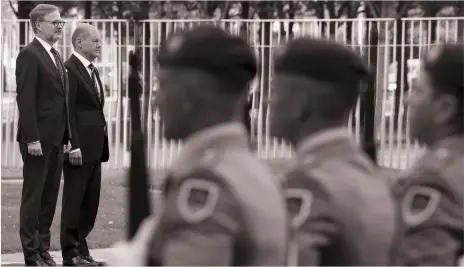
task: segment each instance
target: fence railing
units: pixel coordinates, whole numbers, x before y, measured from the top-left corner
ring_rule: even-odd
[[[378,161],[383,166],[402,169],[410,166],[420,154],[422,149],[408,137],[407,110],[401,103],[407,94],[411,82],[417,75],[420,56],[427,47],[436,42],[462,42],[464,18],[365,19],[359,19],[347,19],[243,20],[147,20],[134,24],[124,20],[86,20],[80,22],[90,22],[101,31],[103,46],[101,58],[96,62],[104,83],[106,102],[104,110],[109,126],[110,151],[111,155],[110,162],[104,165],[109,168],[120,168],[129,166],[130,122],[127,85],[128,64],[127,60],[129,52],[134,50],[135,44],[142,48],[143,97],[141,98],[142,114],[146,131],[148,164],[153,168],[162,168],[170,165],[173,159],[178,155],[182,145],[178,142],[163,138],[162,129],[162,122],[153,104],[157,90],[157,80],[156,76],[157,64],[154,56],[162,41],[171,33],[177,30],[207,23],[213,23],[245,38],[254,49],[261,65],[260,72],[251,87],[252,109],[250,114],[252,130],[252,137],[256,145],[256,153],[263,158],[287,158],[291,156],[291,148],[269,136],[269,114],[266,103],[269,99],[273,65],[272,56],[276,48],[295,37],[307,35],[323,38],[331,38],[353,48],[364,56],[376,70],[376,106],[375,115],[378,149]],[[20,49],[31,41],[34,37],[28,21],[20,20],[2,20],[0,30],[0,61],[1,65],[0,82],[2,88],[1,97],[1,167],[20,167],[22,163],[16,141],[18,113],[16,102],[15,61]],[[57,48],[65,60],[72,54],[71,35],[79,21],[73,20],[67,20],[63,33],[63,39],[57,43]],[[353,112],[348,126],[352,129],[354,137],[359,141],[361,133],[361,106],[359,102]],[[375,34],[377,38],[368,38]]]

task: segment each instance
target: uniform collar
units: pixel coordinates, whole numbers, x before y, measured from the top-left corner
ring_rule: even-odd
[[[352,138],[347,127],[336,127],[334,128],[326,129],[313,134],[307,137],[300,142],[297,147],[297,153],[301,155],[306,155],[310,153],[314,152],[323,146],[338,141],[349,143],[353,143]]]
[[[180,156],[175,162],[173,170],[185,170],[203,161],[206,162],[218,157],[224,150],[228,149],[249,150],[247,133],[244,126],[240,123],[232,122],[234,123],[225,123],[221,124],[201,130],[190,136],[186,141]]]
[[[50,52],[52,48],[52,46],[44,40],[37,36],[34,37],[39,41],[39,42],[45,49],[48,52]]]
[[[80,61],[84,66],[84,67],[88,68],[91,63],[92,65],[92,62],[91,62],[81,55],[79,53],[75,52],[73,53],[76,58],[80,60]]]

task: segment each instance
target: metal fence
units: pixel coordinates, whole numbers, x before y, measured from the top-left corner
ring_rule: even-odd
[[[136,42],[142,47],[143,60],[142,73],[144,81],[143,85],[142,110],[146,130],[148,164],[153,168],[162,168],[170,165],[172,161],[180,152],[182,145],[176,141],[164,139],[162,133],[162,122],[153,104],[157,89],[156,69],[157,65],[154,56],[161,42],[171,33],[177,30],[207,23],[214,23],[236,34],[242,35],[254,49],[263,68],[251,87],[251,94],[253,100],[251,116],[252,137],[256,145],[256,153],[262,158],[287,158],[291,156],[291,148],[269,136],[269,115],[266,104],[269,98],[273,64],[272,57],[274,50],[293,37],[308,35],[324,38],[332,38],[351,47],[360,53],[372,64],[376,66],[376,122],[379,163],[383,166],[402,169],[410,166],[423,150],[408,138],[407,109],[402,105],[394,105],[400,103],[407,94],[410,83],[417,75],[421,53],[432,43],[444,41],[462,41],[464,18],[411,18],[398,20],[392,19],[358,19],[322,20],[318,19],[280,20],[145,20],[136,25],[124,20],[87,20],[101,31],[103,42],[102,57],[95,63],[101,74],[105,89],[106,102],[104,110],[109,126],[110,151],[111,155],[110,162],[104,165],[108,168],[120,168],[129,166],[130,122],[127,85],[128,64],[127,60],[129,52],[133,50]],[[1,98],[1,167],[20,167],[22,163],[15,140],[17,129],[18,112],[16,104],[15,61],[20,48],[32,40],[33,34],[28,21],[14,20],[2,20],[0,30],[0,61],[1,65],[0,82],[2,87]],[[79,21],[68,20],[64,29],[63,39],[56,46],[65,60],[72,54],[71,35]],[[360,107],[358,103],[350,118],[349,126],[358,141],[361,133]],[[378,43],[373,44],[373,38],[368,38],[375,33],[378,38]]]

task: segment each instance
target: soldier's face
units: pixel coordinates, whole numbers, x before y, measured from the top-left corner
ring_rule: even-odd
[[[301,125],[301,121],[304,99],[301,99],[300,91],[296,88],[295,79],[296,77],[289,75],[276,73],[272,83],[270,107],[270,120],[271,128],[270,126],[271,135],[275,137],[280,138],[295,144],[298,140]]]
[[[437,107],[436,95],[430,78],[428,74],[425,70],[421,69],[418,78],[413,81],[410,95],[405,100],[405,104],[408,108],[408,117],[410,128],[410,136],[422,143],[427,141],[428,137],[437,127],[437,113],[439,110]]]
[[[186,106],[186,100],[185,90],[183,90],[183,82],[179,78],[176,71],[168,68],[163,68],[161,66],[158,76],[159,87],[155,102],[164,126],[164,134],[167,139],[183,139],[187,137],[188,133],[187,129],[189,120],[191,117]]]

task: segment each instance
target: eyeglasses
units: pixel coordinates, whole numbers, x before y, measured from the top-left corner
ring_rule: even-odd
[[[54,25],[56,27],[60,27],[58,26],[63,27],[65,25],[65,21],[61,21],[58,20],[54,21],[42,21],[45,22],[50,23]]]

